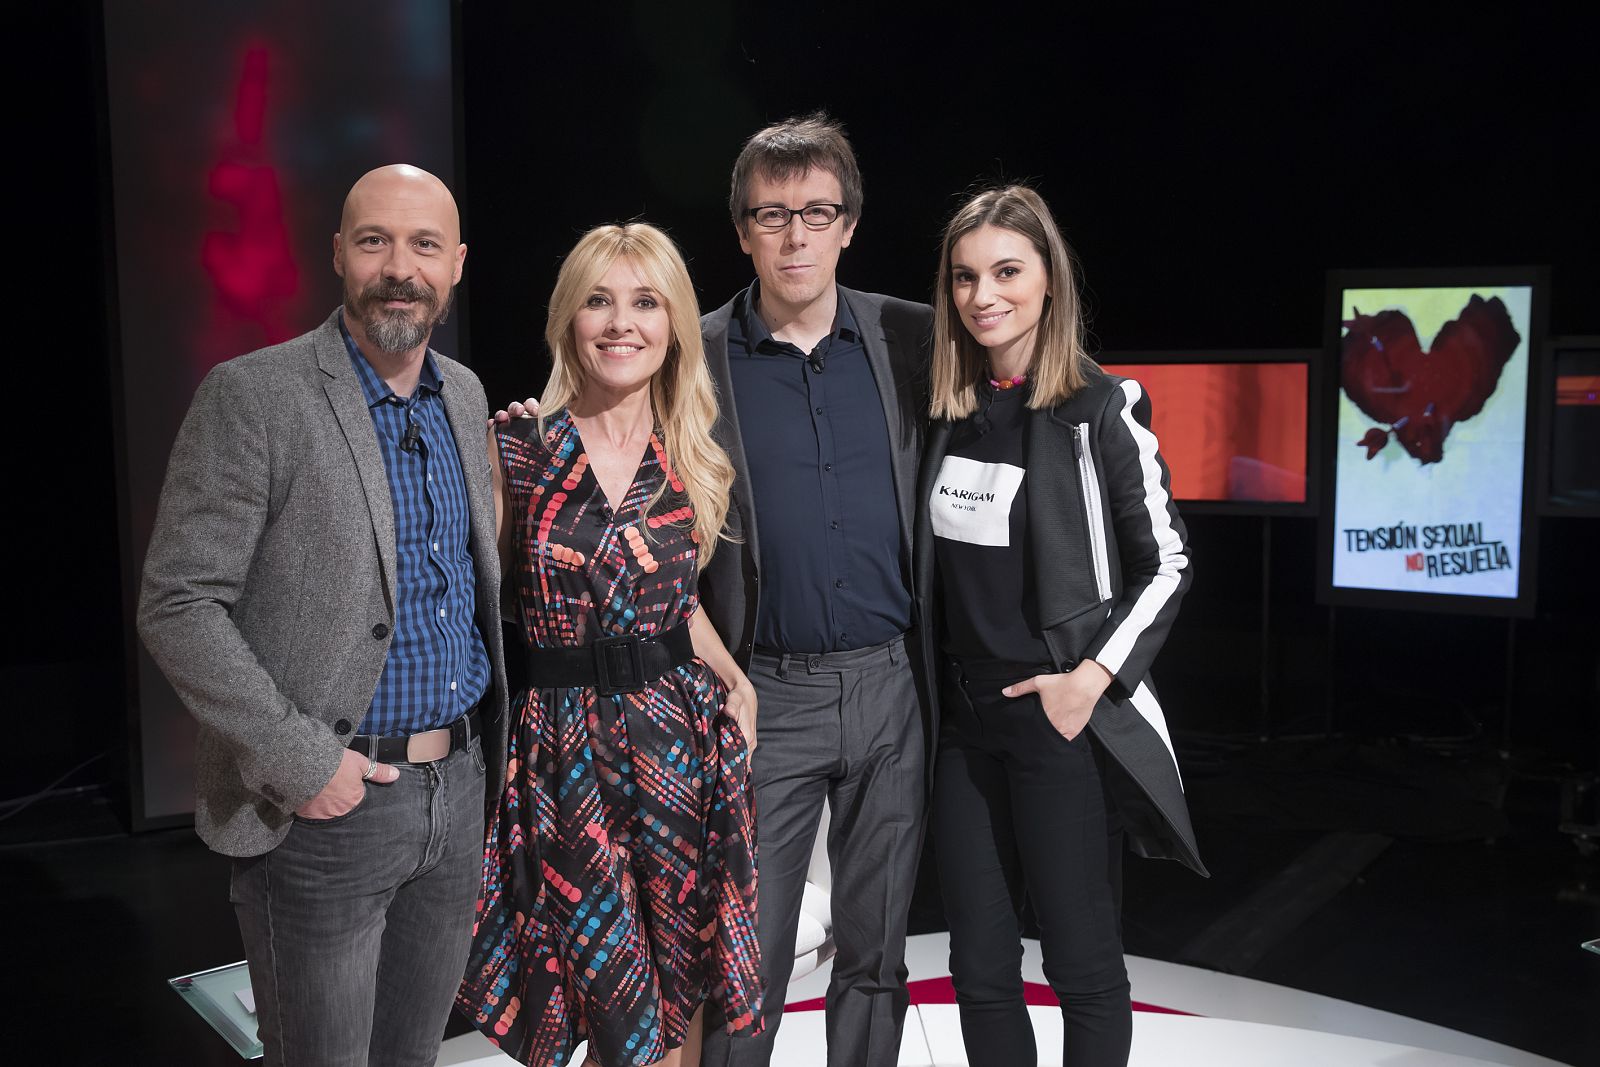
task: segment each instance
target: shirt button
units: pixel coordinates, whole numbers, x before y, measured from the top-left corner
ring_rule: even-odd
[[[385,624],[380,622],[372,627],[371,633],[374,638],[381,640],[387,637],[390,632],[390,628]]]
[[[845,583],[843,579],[838,579],[834,582],[836,587],[841,589],[845,587]]]
[[[835,530],[839,529],[840,525],[839,520],[831,520],[830,523],[830,528]]]
[[[446,617],[446,609],[440,607],[439,612],[439,617]]]
[[[433,479],[431,473],[430,473],[426,475],[426,480],[431,483]]]
[[[822,415],[824,410],[821,406],[815,407],[815,413],[818,415]]]
[[[824,463],[824,471],[830,471],[830,473],[834,466],[830,463]]]
[[[449,688],[452,692],[456,691],[457,687],[457,682],[453,681],[449,684]]]
[[[440,547],[440,543],[436,541],[432,543],[432,548],[435,552],[439,551]]]

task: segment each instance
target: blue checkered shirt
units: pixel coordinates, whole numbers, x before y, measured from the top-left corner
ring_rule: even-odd
[[[470,519],[465,477],[440,394],[445,383],[431,354],[426,354],[417,391],[407,400],[396,395],[367,362],[344,326],[341,312],[341,332],[370,411],[382,455],[393,507],[397,559],[395,625],[384,669],[359,733],[399,737],[447,725],[472,708],[488,689],[491,663],[475,617],[475,569],[470,547]],[[401,446],[409,425],[415,423],[420,432],[410,453]]]

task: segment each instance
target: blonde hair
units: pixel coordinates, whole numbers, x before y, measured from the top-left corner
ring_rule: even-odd
[[[951,297],[953,248],[962,237],[986,225],[1016,232],[1028,240],[1043,260],[1048,279],[1048,290],[1028,368],[1031,391],[1028,407],[1036,409],[1050,408],[1071,397],[1087,383],[1087,369],[1095,365],[1087,352],[1075,257],[1061,235],[1045,202],[1034,190],[1022,185],[1011,185],[978,193],[957,211],[945,228],[935,289],[934,335],[931,368],[931,414],[933,418],[958,419],[974,413],[977,405],[976,386],[987,365],[987,353],[966,327]]]
[[[712,432],[718,413],[715,391],[705,358],[696,297],[684,260],[673,242],[664,232],[645,222],[600,226],[585,234],[565,259],[552,292],[545,335],[554,366],[540,401],[540,431],[542,437],[547,416],[568,407],[584,388],[584,371],[573,340],[573,323],[580,307],[615,261],[625,257],[664,302],[671,333],[666,359],[651,381],[651,404],[668,462],[679,477],[692,507],[701,568],[711,557],[724,528],[734,471],[726,453],[713,439]],[[665,479],[645,508],[647,514],[665,494],[669,479]]]

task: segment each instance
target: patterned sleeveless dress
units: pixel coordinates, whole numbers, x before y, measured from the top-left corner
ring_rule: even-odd
[[[582,1040],[605,1067],[650,1064],[684,1041],[688,1021],[704,1000],[733,1034],[758,1031],[762,991],[756,935],[756,837],[744,739],[724,706],[727,691],[712,669],[696,658],[655,680],[642,692],[603,697],[590,688],[528,689],[514,702],[506,782],[487,836],[472,951],[457,1007],[503,1051],[526,1064],[560,1067]],[[548,420],[542,440],[534,420],[519,421],[496,434],[510,493],[517,620],[533,646],[574,646],[625,632],[648,637],[688,623],[697,606],[697,549],[692,510],[655,434],[625,497],[614,512],[590,467],[573,420],[565,411]],[[645,513],[664,479],[669,489]]]

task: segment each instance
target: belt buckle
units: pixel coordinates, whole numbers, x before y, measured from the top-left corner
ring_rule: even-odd
[[[598,695],[607,696],[642,691],[645,685],[641,638],[636,634],[625,634],[597,639],[592,645],[597,679],[595,688]]]
[[[430,763],[444,758],[450,754],[452,747],[451,729],[446,728],[426,731],[411,735],[406,738],[406,762],[413,764]]]

